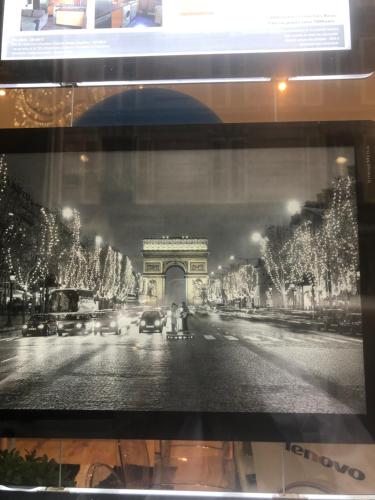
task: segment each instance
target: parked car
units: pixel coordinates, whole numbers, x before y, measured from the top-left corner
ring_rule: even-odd
[[[64,334],[73,335],[84,335],[92,333],[94,330],[94,324],[93,319],[90,314],[69,313],[64,316],[60,317],[57,323],[58,331],[58,335],[61,336]]]
[[[121,329],[119,315],[117,311],[99,311],[93,315],[94,333],[95,335],[99,333],[101,335],[104,333],[113,333],[117,335],[120,335],[122,331]]]
[[[30,317],[26,324],[23,325],[22,330],[22,336],[25,337],[28,335],[41,335],[45,336],[50,335],[55,335],[58,331],[58,327],[56,318],[50,314],[35,314]]]
[[[162,315],[159,310],[147,310],[149,311],[144,311],[140,319],[139,326],[139,333],[148,332],[162,332],[163,328],[164,320]]]

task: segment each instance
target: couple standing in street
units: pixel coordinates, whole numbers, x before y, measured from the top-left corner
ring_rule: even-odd
[[[189,310],[185,302],[182,302],[179,306],[175,303],[172,304],[170,312],[170,331],[173,333],[188,333],[188,322]]]

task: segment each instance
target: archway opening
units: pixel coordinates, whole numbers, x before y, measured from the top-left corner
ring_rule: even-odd
[[[186,286],[185,273],[180,267],[176,266],[172,266],[167,270],[165,278],[165,301],[166,305],[170,305],[174,303],[179,304],[182,302],[186,302]]]

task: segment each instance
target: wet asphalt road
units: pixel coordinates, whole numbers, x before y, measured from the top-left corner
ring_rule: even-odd
[[[345,337],[334,334],[323,334],[305,329],[298,320],[293,322],[251,321],[212,313],[208,316],[194,317],[189,321],[194,340],[167,340],[165,333],[139,334],[135,324],[127,334],[120,335],[61,337],[0,337],[0,408],[27,409],[142,410],[264,412],[331,413],[365,413],[362,341],[358,338]]]

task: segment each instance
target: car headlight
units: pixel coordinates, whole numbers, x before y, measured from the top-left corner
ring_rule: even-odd
[[[116,321],[111,321],[110,323],[110,327],[116,327],[117,325]]]
[[[22,330],[23,328],[24,330],[28,328],[27,324],[25,324],[22,326]]]
[[[43,324],[39,324],[37,328],[40,330],[44,329],[45,325]]]
[[[77,323],[76,326],[79,330],[80,329],[82,328],[82,323]]]
[[[62,323],[58,322],[60,323],[57,323],[57,325],[58,329],[62,329],[63,327]]]
[[[146,325],[146,321],[142,320],[140,323],[141,326],[145,326]]]
[[[101,322],[96,322],[95,325],[97,327],[101,327]]]
[[[156,320],[154,323],[155,326],[160,326],[161,323],[160,320]]]

